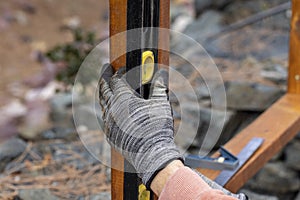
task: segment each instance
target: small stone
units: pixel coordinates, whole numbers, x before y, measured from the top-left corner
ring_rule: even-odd
[[[76,169],[83,169],[89,166],[93,166],[94,165],[99,164],[99,160],[104,161],[106,158],[103,157],[108,155],[107,154],[105,155],[104,150],[108,150],[109,149],[104,149],[103,145],[100,141],[98,142],[98,138],[92,138],[90,139],[94,142],[87,143],[87,141],[84,142],[85,146],[82,146],[74,145],[74,141],[72,144],[71,142],[55,143],[50,144],[46,147],[42,146],[39,147],[39,151],[43,152],[52,151],[52,156],[53,160],[57,162],[66,161],[66,163],[70,166],[74,167]],[[73,154],[68,153],[71,151],[74,152],[79,157],[74,157]],[[108,163],[109,161],[105,162]]]
[[[25,151],[27,145],[26,144],[24,141],[18,138],[12,138],[2,143],[0,143],[0,171],[2,171],[8,163],[20,155]]]
[[[111,194],[108,192],[103,192],[95,195],[91,195],[90,198],[92,200],[110,200],[111,198]]]
[[[296,170],[300,171],[300,140],[294,140],[291,144],[286,147],[285,151],[286,161],[285,161],[288,166]]]
[[[175,34],[175,38],[172,34],[171,47],[171,51],[174,52],[181,53],[179,52],[184,52],[188,50],[192,47],[196,47],[194,46],[199,44],[194,41],[195,39],[196,41],[204,44],[206,36],[220,31],[222,27],[222,22],[223,18],[221,13],[215,11],[209,10],[204,13],[194,21],[186,26],[185,30],[182,32],[187,36],[183,37],[179,34]]]
[[[192,23],[193,19],[192,16],[185,15],[181,15],[179,16],[178,16],[172,24],[172,30],[180,32],[184,31],[189,24]],[[172,39],[174,39],[173,37]]]
[[[291,169],[286,167],[283,163],[279,162],[275,162],[277,163],[268,163],[256,176],[250,187],[257,190],[261,190],[277,194],[283,194],[291,192],[295,192],[299,190],[300,184],[300,179],[297,172]]]
[[[81,21],[79,17],[78,16],[74,16],[72,17],[71,17],[63,19],[63,27],[71,29],[75,29],[79,27],[81,23]]]
[[[258,83],[245,82],[239,81],[230,81],[225,83],[225,87],[227,99],[227,104],[228,108],[236,110],[245,111],[263,111],[273,104],[279,98],[284,94],[282,90],[278,88],[273,86],[269,86]],[[218,105],[222,105],[223,102],[217,102]],[[216,90],[220,89],[218,86]]]
[[[18,100],[11,100],[13,101],[0,109],[0,123],[6,119],[9,118],[16,118],[21,117],[25,115],[27,111],[27,108]]]
[[[44,140],[58,139],[62,139],[68,141],[72,141],[78,138],[78,135],[75,129],[70,128],[66,128],[58,127],[56,128],[54,128],[44,131],[40,134],[40,138]]]
[[[281,83],[286,81],[287,79],[288,74],[287,73],[287,69],[279,65],[272,65],[267,67],[261,72],[261,76],[272,81],[276,83]]]
[[[17,21],[20,25],[26,26],[28,23],[28,19],[25,13],[21,11],[17,11],[15,15],[15,17]]]
[[[79,98],[78,94],[74,94],[66,92],[67,93],[63,93],[55,94],[58,96],[53,96],[53,98],[56,98],[56,101],[51,103],[56,103],[56,104],[59,108],[60,106],[65,107],[71,107],[73,103],[74,104],[79,104],[80,102],[80,96]]]
[[[50,104],[51,110],[50,114],[52,122],[56,125],[54,126],[65,127],[73,127],[73,121],[71,108],[72,106],[72,94],[70,93],[61,93],[53,96],[50,100]]]
[[[177,18],[181,16],[188,16],[193,17],[194,15],[194,13],[190,11],[189,7],[180,5],[172,4],[171,3],[170,12],[170,18],[172,22],[176,21]]]
[[[30,189],[26,190],[20,190],[18,195],[20,199],[25,200],[42,200],[40,199],[47,200],[58,200],[59,198],[55,196],[47,189]]]
[[[196,40],[199,41],[203,40],[203,36],[217,32],[221,30],[221,26],[223,17],[221,13],[217,12],[218,11],[209,10],[204,13],[195,21],[189,25],[187,27],[184,33]]]
[[[22,120],[22,124],[18,127],[19,129],[19,135],[23,138],[30,140],[37,140],[41,132],[45,130],[50,128],[51,126],[49,114],[50,110],[48,102],[43,100],[37,99],[38,100],[34,100],[27,102],[26,107],[27,105],[28,111]]]

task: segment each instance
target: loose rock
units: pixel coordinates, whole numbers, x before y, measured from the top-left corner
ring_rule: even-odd
[[[21,190],[19,191],[19,195],[20,199],[25,200],[42,200],[40,199],[47,200],[59,200],[59,198],[51,194],[51,192],[47,189],[32,189],[28,190]]]
[[[71,128],[66,128],[56,127],[58,128],[53,128],[42,132],[40,135],[40,139],[48,140],[55,139],[62,139],[68,141],[70,141],[74,140],[78,138],[78,135],[75,129]]]
[[[294,140],[291,144],[286,147],[285,151],[286,161],[285,161],[288,166],[296,170],[300,171],[300,140]]]
[[[28,101],[26,105],[28,109],[28,111],[24,117],[23,122],[19,127],[19,132],[21,137],[30,140],[36,140],[39,136],[40,133],[46,129],[51,127],[51,124],[49,115],[50,109],[47,101],[46,101],[39,99],[35,99],[37,100]]]
[[[203,36],[220,31],[221,30],[222,18],[223,20],[222,14],[216,11],[210,10],[208,11],[207,11],[196,20],[188,26],[184,32],[184,34],[185,34],[193,38],[198,41],[200,41],[204,39]]]
[[[248,111],[263,111],[273,104],[277,99],[283,95],[283,91],[276,87],[272,86],[263,85],[259,83],[254,83],[238,81],[231,81],[225,83],[225,87],[227,98],[227,107],[235,110]],[[223,102],[219,102],[216,104],[222,105]],[[217,86],[216,90],[220,89]]]
[[[291,169],[286,167],[283,163],[279,162],[275,162],[277,163],[269,163],[257,174],[255,178],[250,181],[248,185],[253,189],[257,190],[270,192],[274,194],[281,194],[298,191],[300,186],[300,179],[297,172]]]
[[[278,84],[287,82],[286,81],[288,76],[287,69],[280,65],[279,65],[273,64],[275,65],[271,65],[265,68],[264,69],[261,73],[261,76],[274,82]]]
[[[25,150],[27,145],[26,144],[24,141],[18,138],[12,138],[2,143],[0,143],[0,171],[2,171],[9,162],[17,157],[22,154]]]
[[[60,94],[54,95],[52,99],[50,101],[51,111],[50,113],[51,119],[56,126],[65,127],[71,127],[73,126],[72,119],[72,114],[71,110],[72,102],[72,94],[70,93],[62,93]]]
[[[89,198],[92,200],[110,200],[111,198],[111,194],[107,192],[102,192],[104,193],[95,194],[97,195],[93,195]]]

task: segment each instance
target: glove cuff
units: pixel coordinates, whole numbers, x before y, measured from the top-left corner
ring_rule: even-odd
[[[184,164],[184,160],[182,156],[178,156],[180,157],[175,157],[162,164],[158,169],[158,170],[155,171],[151,173],[151,172],[143,174],[143,176],[142,180],[148,190],[152,190],[151,189],[150,187],[153,180],[160,171],[162,170],[169,164],[173,161],[175,160],[179,160],[183,162]]]

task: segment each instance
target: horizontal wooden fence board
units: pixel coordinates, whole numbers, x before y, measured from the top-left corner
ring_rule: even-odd
[[[252,138],[256,137],[260,137],[265,139],[264,143],[259,149],[233,177],[225,186],[228,190],[235,192],[243,186],[249,178],[250,179],[260,169],[278,152],[297,134],[300,129],[300,95],[296,94],[286,94],[250,125],[229,141],[224,147],[236,155],[241,151]],[[219,175],[220,171],[209,170],[205,169],[197,169],[202,173],[213,180]]]

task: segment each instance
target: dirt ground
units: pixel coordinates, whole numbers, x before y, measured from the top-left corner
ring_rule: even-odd
[[[107,22],[108,8],[108,1],[98,0],[35,0],[12,0],[8,1],[0,1],[0,65],[1,69],[0,90],[0,106],[8,102],[12,95],[8,92],[11,84],[16,81],[20,81],[29,77],[40,70],[42,66],[35,60],[34,53],[38,50],[44,51],[56,45],[72,40],[72,34],[63,26],[79,26],[87,30],[95,30],[99,35],[107,34],[108,26]]]

